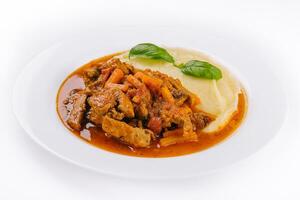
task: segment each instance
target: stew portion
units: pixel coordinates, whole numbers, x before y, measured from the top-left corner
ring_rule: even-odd
[[[200,99],[195,95],[182,86],[180,81],[157,71],[145,70],[139,70],[128,64],[120,61],[119,59],[111,59],[107,61],[83,70],[82,75],[85,87],[72,89],[64,102],[68,112],[66,122],[73,130],[80,131],[85,128],[87,124],[102,128],[108,137],[112,137],[116,139],[120,142],[135,147],[149,147],[153,142],[157,142],[161,146],[167,146],[187,142],[197,141],[198,137],[196,131],[202,129],[212,121],[213,117],[196,109],[196,106],[200,103]]]
[[[213,146],[223,141],[230,136],[243,120],[247,107],[246,96],[243,90],[239,95],[238,108],[230,120],[221,130],[209,134],[201,132],[201,128],[207,125],[214,117],[201,112],[194,107],[201,100],[181,86],[180,82],[160,73],[154,72],[149,70],[143,71],[135,69],[131,66],[116,60],[110,61],[114,56],[119,54],[115,54],[96,59],[84,65],[69,75],[62,84],[58,92],[57,99],[57,110],[59,117],[65,126],[75,135],[92,145],[113,152],[126,155],[144,157],[167,157],[184,155],[200,151]],[[119,70],[112,76],[115,69],[122,70],[121,79],[115,83],[114,81]],[[149,86],[145,77],[154,78],[156,84]],[[128,76],[133,78],[139,84],[138,88],[127,80]],[[146,102],[152,102],[150,107],[140,105],[146,104]],[[144,80],[137,72],[140,72],[148,76],[143,76]],[[156,91],[157,86],[160,86],[160,91]],[[184,114],[177,115],[178,110]],[[173,112],[174,117],[170,118],[170,116]],[[143,147],[137,147],[132,144],[135,144]],[[108,82],[109,78],[113,82]],[[192,126],[192,131],[188,128]],[[158,81],[157,85],[157,79],[164,81]],[[169,90],[162,89],[165,87]],[[195,133],[197,137],[196,141]]]

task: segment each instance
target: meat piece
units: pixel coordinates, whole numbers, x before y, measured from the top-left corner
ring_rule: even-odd
[[[173,95],[175,93],[177,93],[177,100],[176,104],[179,105],[183,104],[186,101],[184,100],[188,100],[188,103],[192,106],[194,106],[200,103],[200,98],[182,86],[181,82],[177,79],[175,79],[171,77],[169,77],[169,81],[172,85],[174,89],[172,91]]]
[[[94,67],[95,68],[90,68],[84,71],[83,76],[84,82],[86,86],[90,85],[91,84],[98,79],[98,78],[100,74],[100,73],[99,69]]]
[[[103,116],[108,113],[108,111],[116,105],[116,97],[113,93],[112,90],[106,90],[102,89],[104,90],[98,90],[100,91],[94,93],[88,100],[88,104],[91,106],[90,110],[88,114],[88,119],[97,125],[101,125],[102,123]]]
[[[191,120],[192,110],[188,107],[187,106],[177,107],[173,106],[170,110],[171,118],[171,122],[179,125],[177,126],[183,128],[183,136],[190,137],[196,134],[195,132],[195,128]]]
[[[116,68],[121,69],[125,75],[126,75],[132,72],[133,70],[133,66],[128,64],[124,62],[122,62],[118,59],[112,59],[110,60],[106,63],[104,67],[115,69]]]
[[[162,129],[166,128],[171,127],[171,123],[172,115],[170,111],[172,105],[169,105],[171,104],[165,102],[160,98],[156,99],[155,99],[153,103],[151,109],[150,107],[149,114],[150,118],[155,117],[160,117],[161,121],[161,123]]]
[[[139,106],[136,106],[136,111],[140,119],[144,119],[148,117],[148,112],[149,114],[148,109],[148,105],[146,103],[142,102]]]
[[[195,125],[197,128],[198,129],[202,129],[208,125],[213,119],[213,118],[209,116],[204,113],[200,112],[196,112],[198,113],[193,113],[192,120],[192,121]]]
[[[134,111],[133,106],[129,98],[118,88],[106,88],[94,93],[88,100],[88,102],[91,107],[88,117],[90,121],[91,121],[98,125],[101,125],[103,116],[107,114],[108,114],[112,117],[119,120],[122,120],[125,116],[130,118],[134,117]]]
[[[183,131],[184,135],[188,135],[195,134],[194,129],[195,131],[195,128],[191,120],[192,110],[187,106],[186,105],[179,107],[175,105],[168,102],[161,101],[159,98],[158,100],[156,100],[152,107],[150,111],[150,116],[159,116],[161,120],[162,124],[161,122],[162,129],[167,128],[171,128],[173,123],[174,124],[178,126],[176,127],[183,128]]]
[[[112,108],[112,110],[111,108],[107,114],[107,116],[111,117],[112,118],[117,120],[121,120],[125,117],[124,113],[119,112],[114,108]]]
[[[118,121],[109,117],[105,116],[103,119],[102,125],[102,129],[109,134],[115,137],[128,144],[132,145],[136,147],[147,147],[150,145],[151,137],[151,132],[148,130],[139,128],[135,128],[129,125],[124,122]]]
[[[189,136],[196,135],[195,130],[197,129],[195,128],[194,127],[190,117],[188,115],[184,115],[181,119],[183,123],[183,136]]]
[[[117,96],[117,100],[119,104],[118,107],[119,110],[125,114],[125,116],[131,118],[135,116],[133,106],[130,100],[121,90],[117,89],[115,94]]]
[[[176,102],[174,103],[178,106],[181,106],[182,105],[189,99],[189,95],[182,90],[173,89],[172,92],[171,92],[174,97]]]
[[[113,70],[113,68],[105,68],[101,69],[101,72],[96,81],[92,82],[91,83],[87,85],[86,83],[86,85],[89,89],[94,90],[101,89],[104,85],[108,79]]]
[[[72,128],[79,131],[82,127],[81,126],[86,108],[86,103],[87,95],[79,92],[75,94],[72,97],[74,101],[73,102],[73,107],[69,114],[69,116],[67,120],[68,125]]]

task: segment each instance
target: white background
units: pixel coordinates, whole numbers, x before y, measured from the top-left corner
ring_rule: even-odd
[[[115,1],[111,0],[99,1],[39,1],[28,0],[24,1],[0,1],[0,82],[1,94],[0,103],[1,107],[0,122],[0,199],[70,199],[74,200],[83,199],[195,199],[300,199],[300,133],[299,128],[300,78],[300,1],[188,1],[163,0],[157,1],[152,0],[144,1]],[[205,24],[222,25],[226,24],[241,30],[248,30],[262,41],[266,40],[272,41],[274,49],[284,64],[280,69],[273,69],[281,81],[288,97],[289,110],[287,118],[279,134],[264,148],[254,155],[244,161],[240,162],[220,173],[192,179],[165,181],[154,181],[130,180],[106,176],[82,169],[59,159],[47,152],[31,140],[18,124],[12,112],[11,105],[11,94],[13,85],[18,73],[36,54],[54,43],[75,33],[81,29],[91,30],[95,27],[106,29],[106,25],[113,24],[118,26],[175,25],[180,29],[188,21],[198,27]]]

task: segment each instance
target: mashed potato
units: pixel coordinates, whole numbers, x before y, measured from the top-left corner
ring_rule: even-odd
[[[178,79],[182,82],[183,86],[200,97],[201,103],[198,109],[216,116],[216,119],[207,126],[203,131],[209,133],[217,131],[227,124],[233,114],[237,110],[238,100],[238,96],[241,91],[240,83],[229,73],[229,71],[213,60],[200,52],[179,48],[166,48],[169,53],[175,58],[177,64],[185,63],[191,60],[197,60],[206,61],[218,67],[222,72],[223,77],[219,81],[192,77],[184,74],[177,68],[171,64],[163,61],[152,60],[140,58],[136,58],[128,59],[128,51],[118,56],[123,62],[127,62],[140,69],[147,69],[156,70]]]

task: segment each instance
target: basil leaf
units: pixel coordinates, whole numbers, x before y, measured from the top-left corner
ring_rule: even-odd
[[[137,45],[132,48],[131,49],[129,53],[129,58],[134,57],[140,57],[153,59],[158,60],[163,60],[170,63],[174,63],[175,62],[173,57],[164,49],[160,47],[150,43],[142,43]]]
[[[185,74],[193,76],[198,77],[209,79],[213,79],[218,80],[222,78],[222,74],[221,70],[209,63],[204,61],[192,60],[183,65],[183,66],[181,69],[181,71]]]

